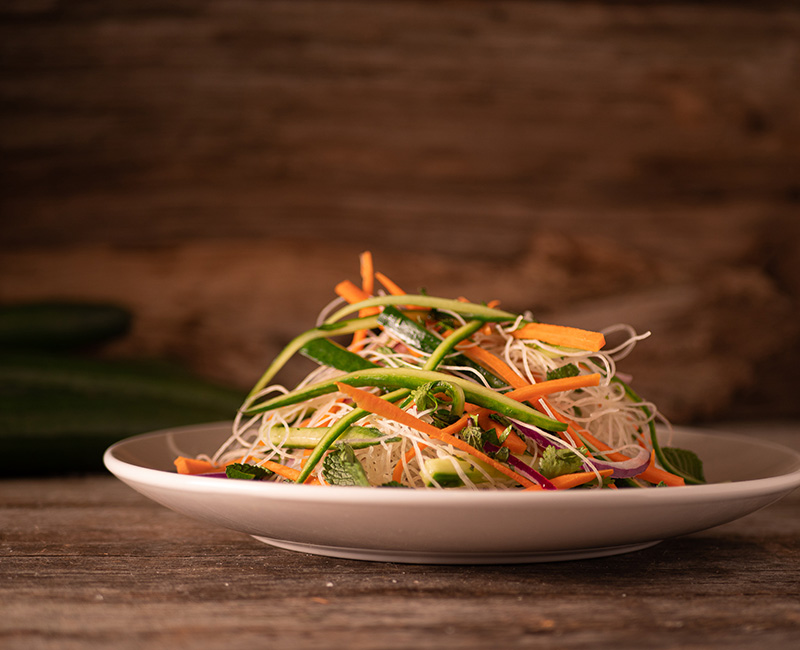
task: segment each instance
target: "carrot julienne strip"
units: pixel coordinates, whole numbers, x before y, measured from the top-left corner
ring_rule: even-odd
[[[565,326],[541,323],[528,323],[509,333],[516,339],[534,339],[557,345],[589,351],[599,351],[605,344],[605,339],[602,333]]]
[[[600,373],[591,373],[593,374],[580,375],[549,380],[529,385],[509,391],[505,396],[518,401],[526,401],[540,398],[553,393],[599,385],[601,377]]]
[[[597,478],[596,472],[578,472],[554,477],[549,481],[559,490],[570,489],[589,482]],[[598,472],[602,477],[610,476],[614,471],[610,469],[605,469]]]
[[[178,456],[173,462],[179,474],[193,475],[216,472],[222,471],[221,467],[215,465],[208,461],[180,456]]]
[[[466,357],[498,376],[501,379],[514,388],[522,388],[530,383],[501,359],[495,355],[478,346],[465,346],[463,347],[457,347],[458,351]]]
[[[335,293],[345,300],[350,304],[354,304],[368,299],[370,295],[365,293],[362,288],[359,287],[349,280],[343,280],[335,286]]]
[[[376,271],[374,275],[375,277],[390,295],[406,295],[407,292],[405,291],[383,273]]]
[[[365,251],[360,256],[360,271],[362,282],[362,289],[366,294],[371,295],[374,293],[374,272],[373,259],[370,251]]]
[[[215,465],[207,461],[179,456],[173,461],[179,474],[195,475],[218,472],[224,471],[224,467]],[[300,473],[298,470],[286,466],[270,460],[259,460],[258,464],[280,476],[292,480],[296,480]],[[244,462],[244,458],[228,462],[225,466],[238,462]],[[305,483],[318,483],[317,478],[311,478]]]
[[[370,298],[371,294],[366,292],[363,288],[357,286],[349,280],[344,280],[336,285],[334,292],[350,304],[354,304]],[[347,347],[352,351],[358,351],[363,347],[367,334],[367,330],[357,330],[353,335],[350,345]],[[379,308],[374,307],[359,310],[359,316],[369,316],[379,312]],[[368,275],[370,263],[367,262],[361,276]],[[369,280],[365,284],[369,285]]]
[[[413,428],[485,462],[524,487],[541,487],[517,473],[456,437],[427,423],[392,404],[369,392],[338,382],[337,388],[352,398],[358,407],[362,409]]]

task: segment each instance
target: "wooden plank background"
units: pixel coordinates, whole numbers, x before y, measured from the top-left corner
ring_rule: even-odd
[[[497,297],[510,309],[534,308],[536,315],[593,328],[623,319],[655,334],[627,363],[641,388],[678,421],[725,417],[798,416],[791,376],[800,356],[800,8],[796,2],[422,2],[86,1],[10,0],[0,9],[0,301],[60,297],[116,300],[136,310],[135,331],[108,353],[173,358],[207,376],[246,387],[288,337],[309,326],[341,277],[357,278],[357,252],[370,248],[380,267],[406,287],[479,300]]]

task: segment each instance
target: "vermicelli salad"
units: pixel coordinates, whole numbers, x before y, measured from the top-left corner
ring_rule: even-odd
[[[530,313],[514,314],[495,305],[406,293],[384,275],[374,271],[370,253],[361,254],[361,287],[345,279],[335,289],[339,297],[324,309],[317,326],[294,339],[273,361],[237,413],[231,437],[215,452],[196,458],[176,458],[177,472],[245,479],[327,485],[431,489],[514,490],[615,489],[704,483],[702,464],[693,452],[659,445],[655,422],[667,423],[653,404],[642,400],[617,373],[617,365],[646,334],[638,334],[629,326],[619,325],[597,332],[538,322]],[[273,382],[280,369],[298,353],[314,361],[318,366],[292,390]],[[623,342],[607,349],[605,337],[612,334]]]

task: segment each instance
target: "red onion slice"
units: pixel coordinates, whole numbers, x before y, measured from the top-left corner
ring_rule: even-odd
[[[541,447],[553,446],[555,444],[549,439],[537,430],[529,425],[517,420],[511,420],[511,421],[515,429],[527,437],[532,439]]]
[[[548,479],[521,460],[510,453],[506,462],[513,467],[537,483],[543,488],[547,490],[556,490],[555,486]],[[493,453],[497,452],[500,448],[490,443],[484,443],[484,449],[486,452]]]
[[[624,461],[609,461],[592,459],[592,464],[598,469],[612,469],[613,471],[611,478],[630,478],[636,476],[644,471],[649,465],[651,453],[648,449],[640,447],[636,455],[628,460]]]

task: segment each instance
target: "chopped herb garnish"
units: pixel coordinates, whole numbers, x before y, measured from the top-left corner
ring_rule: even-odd
[[[573,450],[566,448],[558,448],[554,446],[548,446],[544,450],[539,460],[539,472],[548,478],[553,478],[564,474],[568,474],[580,471],[582,467],[583,461]],[[578,450],[582,453],[587,453],[586,448],[582,447]]]
[[[548,380],[558,379],[576,376],[580,373],[579,369],[575,363],[569,363],[554,369],[547,371],[546,378]]]
[[[347,486],[366,486],[370,485],[360,461],[356,457],[351,446],[344,444],[325,455],[323,462],[322,474],[326,482],[332,485]]]
[[[662,447],[661,450],[669,463],[684,475],[703,483],[705,482],[703,464],[699,457],[692,451],[679,448],[667,447]]]
[[[250,464],[234,463],[226,466],[226,476],[229,478],[251,480],[262,480],[273,475],[273,472],[263,467]]]

